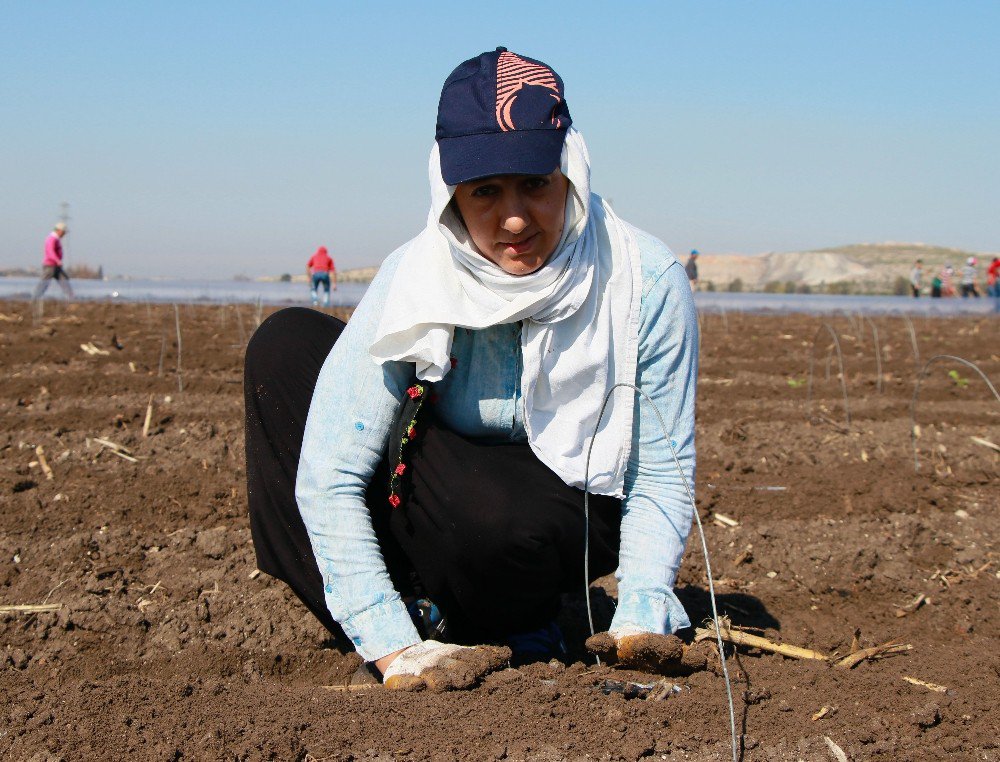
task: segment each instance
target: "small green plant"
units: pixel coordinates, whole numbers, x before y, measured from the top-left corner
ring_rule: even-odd
[[[958,387],[963,388],[967,387],[969,383],[968,378],[961,377],[957,370],[953,369],[948,372],[948,375]]]
[[[806,383],[806,379],[801,379],[790,377],[787,380],[788,386],[792,388],[798,388],[802,386]]]

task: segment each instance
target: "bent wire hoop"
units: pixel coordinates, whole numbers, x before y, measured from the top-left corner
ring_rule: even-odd
[[[704,557],[709,588],[711,605],[721,663],[724,676],[729,710],[733,762],[738,761],[738,747],[733,697],[721,633],[721,627],[716,602],[713,578],[707,545],[701,520],[696,508],[693,492],[686,476],[680,464],[673,444],[659,408],[649,395],[636,385],[626,382],[614,383],[605,396],[588,449],[585,467],[584,500],[585,533],[584,564],[584,590],[590,635],[594,635],[594,629],[589,589],[589,490],[591,454],[603,416],[613,394],[619,387],[632,389],[642,395],[654,409],[665,440],[670,450],[674,464],[685,488],[694,518],[698,527]]]
[[[919,472],[919,462],[916,438],[916,407],[921,384],[931,365],[939,360],[948,360],[960,363],[976,371],[983,380],[996,399],[1000,404],[1000,394],[989,378],[985,374],[976,364],[957,356],[945,354],[941,354],[932,357],[925,363],[916,381],[910,408],[911,422],[911,429],[910,433],[914,462],[915,472]]]
[[[814,337],[812,346],[810,350],[808,387],[807,396],[807,413],[811,410],[816,341],[824,329],[829,333],[833,340],[837,354],[839,366],[840,379],[844,404],[846,424],[850,428],[850,415],[842,351],[837,334],[828,323],[823,323]]]
[[[873,321],[866,315],[863,320],[867,321],[872,331],[875,355],[876,363],[876,388],[878,393],[881,394],[883,390],[881,349],[879,341],[879,336],[878,331]]]

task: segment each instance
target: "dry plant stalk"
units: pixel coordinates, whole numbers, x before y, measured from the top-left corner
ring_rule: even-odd
[[[922,592],[914,600],[907,604],[898,608],[895,612],[895,616],[899,618],[907,616],[909,614],[914,612],[922,606],[931,602]]]
[[[845,656],[835,660],[820,652],[792,645],[775,643],[765,638],[742,631],[731,629],[727,622],[722,621],[719,634],[724,642],[779,654],[788,658],[830,661],[836,666],[851,669],[864,661],[912,650],[913,646],[892,641],[869,648],[859,648],[857,632],[852,643],[852,652]],[[698,642],[717,638],[714,625],[709,628],[696,628],[694,641]]]
[[[64,605],[58,602],[53,604],[38,604],[32,605],[28,604],[14,605],[0,605],[0,613],[35,613],[50,612],[59,610]]]
[[[92,356],[95,355],[106,356],[110,354],[110,352],[99,348],[91,342],[88,342],[80,345],[81,350]]]
[[[864,661],[907,651],[912,650],[913,646],[909,644],[903,644],[893,641],[892,641],[873,647],[860,649],[839,659],[834,662],[835,666],[851,669]]]
[[[827,736],[823,737],[830,751],[839,762],[848,762],[848,758],[842,748]]]
[[[1000,453],[1000,445],[985,439],[975,436],[970,436],[970,439],[975,443],[992,449]]]
[[[154,395],[150,394],[147,406],[144,422],[142,429],[142,435],[145,439],[148,436],[153,410],[153,399]]]
[[[35,453],[37,457],[39,465],[45,475],[47,480],[51,480],[54,478],[54,474],[45,457],[43,445],[37,445],[35,449]]]
[[[949,689],[945,686],[925,681],[915,678],[907,676],[903,676],[902,679],[908,683],[928,689],[935,692],[946,693]]]
[[[824,705],[816,712],[811,716],[811,721],[816,721],[832,715],[834,711],[832,707],[828,705]]]
[[[731,644],[747,646],[797,659],[809,659],[827,661],[828,657],[820,652],[786,644],[778,644],[762,637],[738,630],[732,630],[726,622],[722,622],[719,633],[722,640]],[[717,638],[714,625],[710,628],[695,628],[695,641],[709,640]]]
[[[95,437],[91,440],[100,445],[119,457],[131,462],[137,463],[138,459],[132,456],[129,449],[112,441]]]

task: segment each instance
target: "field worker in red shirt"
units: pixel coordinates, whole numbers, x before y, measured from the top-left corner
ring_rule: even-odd
[[[1000,299],[1000,257],[994,257],[987,271],[987,291],[988,295]]]
[[[307,264],[307,274],[311,279],[311,297],[313,306],[317,306],[319,302],[319,287],[323,285],[323,307],[329,306],[330,301],[331,281],[332,275],[332,289],[336,290],[337,286],[336,271],[335,265],[326,248],[321,246],[311,258]]]
[[[69,277],[62,267],[63,255],[61,240],[68,231],[65,222],[58,222],[45,240],[41,279],[35,289],[33,296],[34,300],[40,299],[53,279],[57,281],[67,297],[71,299],[74,295],[69,281]]]

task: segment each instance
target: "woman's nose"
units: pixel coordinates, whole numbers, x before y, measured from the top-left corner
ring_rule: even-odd
[[[525,205],[522,200],[515,196],[508,200],[502,212],[502,219],[501,224],[504,230],[514,234],[518,234],[524,231],[528,226],[530,222],[529,215]]]
[[[519,234],[527,228],[528,224],[527,220],[522,216],[513,215],[506,218],[503,223],[503,228],[507,231],[514,234]]]

